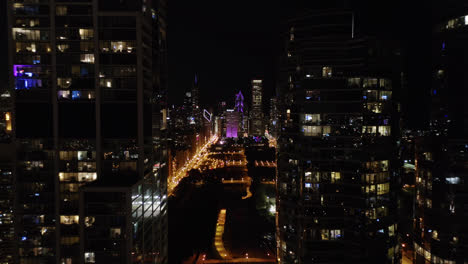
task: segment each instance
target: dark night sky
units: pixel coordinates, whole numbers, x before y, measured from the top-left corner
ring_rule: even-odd
[[[270,97],[274,90],[274,80],[279,42],[277,31],[278,20],[278,4],[276,0],[204,1],[171,1],[169,5],[168,47],[170,79],[169,88],[169,102],[174,103],[182,103],[184,91],[192,86],[194,73],[198,73],[199,79],[200,95],[202,106],[215,106],[217,101],[227,100],[229,104],[233,104],[235,94],[241,89],[246,99],[250,93],[250,80],[254,78],[264,78],[264,89],[266,98]]]

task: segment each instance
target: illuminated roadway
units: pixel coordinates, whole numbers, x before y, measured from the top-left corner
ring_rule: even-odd
[[[183,178],[187,176],[187,172],[194,168],[196,168],[208,158],[209,154],[207,150],[213,143],[217,142],[218,138],[215,134],[210,139],[192,158],[192,159],[176,172],[174,176],[171,177],[168,181],[167,191],[169,196],[172,195],[175,189],[179,183]]]

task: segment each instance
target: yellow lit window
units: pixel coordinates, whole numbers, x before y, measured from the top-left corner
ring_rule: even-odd
[[[86,227],[89,227],[93,225],[95,221],[95,217],[88,216],[84,218],[84,223]]]
[[[388,193],[390,188],[389,183],[383,183],[381,184],[377,184],[377,195],[382,195]]]
[[[77,173],[63,172],[59,172],[59,179],[61,182],[76,181],[77,179]]]
[[[6,127],[6,131],[12,131],[12,125],[11,114],[10,112],[6,112],[5,115]]]
[[[67,6],[56,6],[56,15],[59,16],[63,16],[67,15]]]
[[[304,124],[303,129],[304,136],[324,136],[330,133],[331,131],[331,127],[329,126],[313,126],[305,125]]]
[[[97,173],[95,172],[79,172],[78,175],[78,181],[83,182],[88,182],[95,181],[97,178]]]
[[[332,183],[339,182],[341,179],[341,173],[339,172],[331,172],[331,181]]]
[[[74,245],[79,243],[79,237],[77,236],[72,236],[70,237],[61,237],[61,245],[70,246],[70,245]]]
[[[88,40],[93,39],[93,35],[94,33],[93,29],[79,29],[79,33],[81,40]]]
[[[94,64],[95,59],[94,58],[94,54],[81,54],[80,56],[80,60],[83,64],[84,63]]]
[[[60,223],[66,225],[79,224],[79,216],[77,215],[61,215],[60,218]]]
[[[332,76],[332,67],[331,67],[325,66],[327,67],[322,67],[322,77],[327,78],[333,77]]]
[[[380,126],[379,125],[378,130],[379,135],[384,136],[390,136],[391,132],[391,127],[389,126]]]

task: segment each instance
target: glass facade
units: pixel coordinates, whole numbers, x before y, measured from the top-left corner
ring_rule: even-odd
[[[380,61],[386,68],[375,68],[369,61],[368,49],[379,47],[372,38],[353,38],[351,33],[353,14],[347,11],[318,12],[287,20],[287,43],[281,65],[280,88],[281,133],[278,140],[277,219],[277,249],[278,263],[399,263],[399,250],[396,219],[396,181],[398,177],[397,146],[396,142],[399,132],[396,104],[392,97],[392,68],[381,58],[375,57],[371,60]]]
[[[79,200],[88,198],[81,191],[94,185],[100,186],[99,192],[109,193],[115,182],[124,182],[125,187],[130,188],[142,180],[151,178],[152,197],[165,197],[167,167],[165,137],[161,112],[165,107],[166,75],[165,64],[165,1],[113,1],[101,0],[59,1],[40,0],[26,1],[8,0],[10,56],[10,87],[1,93],[2,97],[12,97],[15,111],[0,112],[0,138],[7,138],[13,131],[18,142],[16,166],[13,171],[13,178],[17,185],[15,214],[20,220],[16,228],[18,249],[18,263],[47,263],[52,262],[68,264],[98,261],[104,256],[89,245],[83,234],[87,229],[79,227],[87,224],[99,230],[108,222],[103,222]],[[145,243],[154,245],[149,252],[160,255],[151,259],[152,263],[167,263],[165,206],[161,206],[152,236],[145,235]],[[126,249],[116,246],[112,254],[119,263],[138,263],[131,256],[132,243]],[[111,192],[109,201],[121,205],[115,208],[132,208],[125,199]],[[112,239],[129,238],[131,229],[109,230]],[[96,197],[93,203],[104,203],[108,198],[104,195]],[[130,210],[112,212],[108,214],[130,214]]]
[[[466,15],[448,20],[436,27],[433,34],[432,59],[433,78],[431,92],[431,112],[429,130],[417,138],[415,146],[415,215],[413,221],[413,229],[414,263],[434,263],[461,264],[468,263],[466,251],[468,243],[464,238],[467,234],[466,226],[467,218],[466,209],[468,205],[467,195],[468,189],[466,181],[468,156],[465,154],[468,150],[468,125],[465,90],[467,83],[464,73],[467,69],[464,56],[467,51],[467,38]]]

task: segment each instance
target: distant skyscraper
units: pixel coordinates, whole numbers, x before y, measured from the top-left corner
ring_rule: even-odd
[[[239,113],[239,136],[244,136],[245,131],[246,133],[247,125],[247,121],[246,114],[244,110],[244,97],[241,91],[240,90],[238,94],[236,94],[235,105],[235,111]]]
[[[13,107],[11,94],[7,87],[2,84],[0,88],[0,263],[8,264],[13,263],[17,245],[15,238],[14,225],[14,209],[15,193],[14,170],[16,157],[15,146],[13,138]]]
[[[200,107],[200,101],[199,95],[200,97],[199,88],[199,84],[198,77],[195,73],[194,82],[191,90],[192,104],[192,115],[194,118],[197,125],[201,126],[202,122],[202,110]]]
[[[242,113],[244,112],[244,96],[243,96],[241,91],[240,90],[238,94],[236,94],[235,105],[235,111]]]
[[[460,16],[447,20],[437,26],[434,32],[432,61],[433,67],[433,83],[431,91],[431,117],[429,130],[426,135],[417,139],[415,148],[416,156],[416,204],[413,224],[415,263],[437,263],[460,264],[468,263],[468,231],[467,227],[468,219],[468,120],[467,93],[468,81],[466,73],[468,69],[466,53],[468,53],[468,18],[466,9],[464,13],[460,12]]]
[[[263,120],[262,97],[262,80],[252,80],[252,107],[250,113],[250,131],[249,135],[258,136],[264,135],[264,131],[265,129],[263,124]]]
[[[133,263],[138,262],[167,263],[166,232],[166,177],[163,123],[161,112],[165,106],[165,13],[166,3],[162,0],[149,3],[129,0],[115,1],[103,0],[59,1],[8,1],[9,40],[9,90],[15,99],[12,115],[14,139],[17,147],[16,166],[13,171],[16,189],[15,196],[15,263]]]
[[[271,98],[270,99],[270,111],[269,115],[270,117],[268,129],[269,134],[270,134],[274,137],[278,137],[280,129],[280,125],[279,116],[280,115],[278,107],[278,99],[279,98],[273,97]]]
[[[240,113],[236,111],[233,109],[227,109],[225,114],[226,122],[226,137],[231,138],[237,138],[239,129]]]
[[[395,192],[399,166],[396,145],[399,132],[396,104],[393,100],[393,88],[398,86],[399,68],[377,55],[371,55],[368,50],[382,50],[382,54],[392,54],[390,47],[380,46],[374,39],[354,36],[353,12],[347,11],[325,10],[326,11],[305,12],[287,21],[285,30],[287,42],[281,64],[283,73],[280,77],[281,132],[278,142],[278,164],[277,235],[279,263],[342,263],[353,264],[400,263],[397,233]]]

